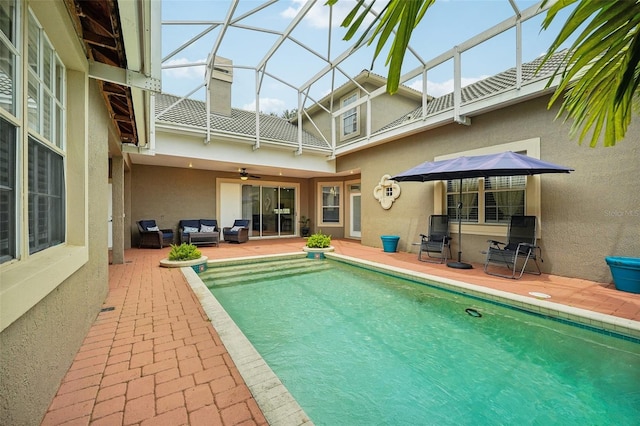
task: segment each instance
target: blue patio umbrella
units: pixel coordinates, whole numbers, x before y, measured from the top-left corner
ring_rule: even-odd
[[[461,225],[462,219],[461,215],[462,205],[462,179],[471,178],[501,176],[532,175],[547,173],[568,173],[574,170],[570,168],[554,164],[521,154],[509,151],[501,153],[476,156],[463,156],[452,159],[423,163],[391,178],[393,180],[400,182],[422,182],[440,180],[453,180],[458,179],[460,183],[460,200],[458,204],[458,262],[448,262],[448,266],[461,269],[469,269],[473,267],[469,264],[461,262]]]

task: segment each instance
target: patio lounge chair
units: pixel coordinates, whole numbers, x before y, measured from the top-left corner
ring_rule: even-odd
[[[230,242],[243,243],[248,241],[249,237],[249,228],[250,220],[246,219],[236,219],[232,227],[223,227],[223,237],[225,241]]]
[[[542,274],[537,261],[538,256],[542,262],[540,248],[536,244],[536,216],[512,216],[509,225],[506,244],[495,240],[489,240],[489,247],[486,253],[486,259],[484,267],[485,273],[498,276],[515,279],[521,278],[529,260],[533,260],[536,268],[536,272],[526,272],[537,275]],[[506,274],[488,271],[490,264],[496,264],[509,269],[510,273]],[[521,268],[516,267],[519,260],[522,262]]]
[[[180,242],[197,245],[218,245],[219,241],[219,230],[216,219],[185,219],[179,221],[179,232]]]
[[[431,215],[428,235],[421,234],[420,248],[418,254],[418,260],[426,262],[437,263],[446,263],[447,258],[451,257],[449,226],[449,219],[448,215]],[[427,258],[422,257],[425,252],[427,254]],[[439,256],[432,256],[432,254],[439,253]],[[438,259],[436,260],[430,260],[429,258]]]
[[[137,222],[138,229],[140,234],[139,248],[145,247],[158,248],[162,248],[173,243],[174,233],[173,229],[159,229],[155,220],[151,219],[152,220],[141,220]]]

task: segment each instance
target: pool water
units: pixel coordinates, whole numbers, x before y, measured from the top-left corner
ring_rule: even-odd
[[[418,283],[334,261],[302,259],[258,264],[252,267],[211,268],[200,277],[316,425],[365,425],[556,424],[623,425],[638,424],[640,416],[640,344],[438,289]],[[468,315],[467,308],[477,311],[481,316]]]

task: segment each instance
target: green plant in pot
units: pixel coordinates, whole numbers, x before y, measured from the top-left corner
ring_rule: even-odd
[[[331,243],[331,236],[324,234],[320,231],[308,237],[306,246],[310,248],[326,248],[330,247]]]
[[[309,218],[305,216],[301,216],[299,221],[300,227],[300,229],[302,237],[308,237],[310,234],[310,218]]]
[[[196,246],[192,244],[183,243],[179,245],[171,244],[171,250],[167,258],[172,261],[183,261],[199,259],[202,255],[200,250]]]

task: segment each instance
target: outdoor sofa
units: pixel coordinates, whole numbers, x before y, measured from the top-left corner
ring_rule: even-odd
[[[184,220],[180,220],[179,225],[180,242],[197,245],[219,245],[219,230],[216,219],[186,219]]]

